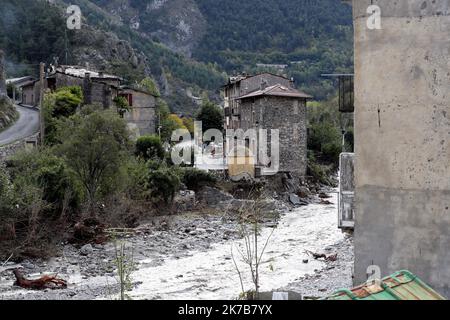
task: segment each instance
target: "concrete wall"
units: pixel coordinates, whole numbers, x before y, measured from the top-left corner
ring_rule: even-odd
[[[366,280],[366,268],[370,265],[379,265],[383,276],[400,269],[410,269],[442,294],[450,298],[450,79],[450,0],[353,0],[355,32],[355,147],[356,159],[355,174],[356,196],[355,253],[355,284]],[[381,30],[369,30],[366,26],[367,17],[366,10],[373,3],[381,8]]]

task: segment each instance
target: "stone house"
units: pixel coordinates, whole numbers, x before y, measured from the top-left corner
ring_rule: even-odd
[[[256,133],[261,129],[267,130],[269,135],[271,129],[279,129],[279,172],[288,173],[297,178],[306,176],[307,160],[307,116],[306,102],[311,96],[294,88],[292,81],[286,78],[266,73],[252,77],[248,77],[235,81],[231,81],[225,88],[225,95],[228,99],[224,107],[230,110],[225,112],[225,129],[241,129],[245,132],[250,129],[256,129]],[[271,142],[268,137],[268,153],[262,153],[260,147],[265,143],[254,137],[246,137],[245,146],[253,150],[252,146],[259,145],[258,149],[254,155],[256,168],[268,168],[271,164],[270,148]]]
[[[50,70],[45,78],[45,87],[53,91],[66,86],[78,86],[82,88],[84,97],[84,104],[96,104],[108,108],[114,107],[114,99],[119,96],[124,96],[130,104],[130,111],[125,113],[124,117],[127,121],[130,128],[138,136],[149,134],[155,134],[156,120],[155,113],[156,101],[156,97],[150,93],[140,89],[121,85],[123,79],[117,76],[91,70],[82,67],[74,66],[59,66]],[[22,87],[22,104],[33,106],[38,106],[40,93],[39,91],[40,83],[38,79]]]
[[[119,96],[122,96],[126,98],[130,106],[130,111],[125,113],[124,117],[128,124],[130,129],[138,132],[141,137],[143,135],[156,134],[156,113],[155,109],[156,101],[156,97],[143,90],[131,87],[123,86],[119,92]]]
[[[294,87],[293,81],[285,77],[269,73],[263,73],[251,76],[244,73],[238,76],[230,77],[228,83],[222,87],[224,95],[225,129],[235,129],[239,128],[239,120],[240,108],[239,110],[240,101],[238,98],[256,90],[260,89],[261,85],[270,86],[280,84],[286,87],[290,88]]]

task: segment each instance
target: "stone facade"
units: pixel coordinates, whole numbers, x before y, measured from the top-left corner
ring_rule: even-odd
[[[145,91],[127,87],[121,86],[121,79],[118,77],[97,72],[86,70],[80,67],[66,66],[62,66],[53,71],[46,77],[45,86],[52,91],[62,87],[71,86],[78,86],[82,88],[84,97],[84,104],[94,104],[103,106],[105,108],[110,108],[114,107],[114,99],[118,96],[125,96],[129,102],[131,107],[131,111],[126,113],[124,116],[130,128],[137,136],[152,134],[156,134],[156,97]],[[33,106],[38,106],[40,91],[39,93],[40,81],[35,82],[23,87],[23,94],[22,98],[23,104]]]
[[[279,172],[289,172],[298,177],[302,177],[306,175],[307,161],[307,133],[306,124],[307,118],[306,99],[300,98],[269,96],[261,96],[242,100],[240,106],[240,121],[239,128],[245,131],[249,129],[267,129],[269,135],[271,129],[279,129],[280,161]],[[258,153],[257,166],[268,166],[267,159],[262,155]],[[270,140],[268,140],[268,151],[270,154]],[[249,141],[250,146],[254,141]]]
[[[280,84],[286,87],[294,88],[293,81],[284,77],[268,73],[262,73],[254,76],[242,75],[235,77],[231,77],[228,84],[223,87],[224,97],[225,121],[225,129],[239,128],[239,109],[240,101],[238,98],[256,90],[260,89],[262,84],[267,87],[273,85]]]
[[[145,92],[130,88],[125,88],[120,91],[120,95],[126,97],[130,104],[131,108],[130,112],[126,112],[124,116],[129,126],[132,131],[137,131],[138,136],[155,134],[156,130],[156,113],[155,109],[156,103],[156,97],[153,96]]]
[[[450,168],[450,123],[449,100],[450,4],[450,0],[377,0],[354,0],[353,4],[355,37],[355,220],[355,285],[367,280],[367,268],[372,265],[380,266],[382,275],[387,275],[397,270],[408,269],[417,275],[444,296],[450,297]],[[367,9],[372,3],[380,6],[382,28],[373,30],[367,28]]]

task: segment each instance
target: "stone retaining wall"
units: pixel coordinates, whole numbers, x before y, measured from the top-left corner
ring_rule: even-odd
[[[0,161],[4,161],[5,160],[19,151],[27,148],[31,148],[36,146],[37,144],[39,133],[33,135],[23,139],[4,146],[0,146]]]

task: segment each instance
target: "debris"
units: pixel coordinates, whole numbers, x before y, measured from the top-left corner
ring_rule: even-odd
[[[323,200],[323,198],[320,203],[320,204],[325,205],[333,205],[333,203],[327,200]]]
[[[27,289],[37,290],[54,289],[63,289],[67,288],[67,283],[65,280],[57,278],[56,276],[49,276],[47,275],[35,280],[29,280],[24,277],[18,269],[14,269],[13,272],[16,278],[14,285]]]
[[[322,193],[319,194],[319,198],[323,199],[327,199],[331,198],[331,196],[327,194],[322,192]]]
[[[305,264],[306,264],[310,261],[308,259],[304,259],[302,262]]]
[[[105,233],[105,226],[96,219],[92,218],[88,218],[84,220],[75,224],[74,229],[73,237],[68,241],[71,243],[90,243],[92,242],[97,244],[106,242],[107,236]]]
[[[311,251],[307,250],[305,250],[306,253],[311,256],[315,259],[319,259],[323,258],[325,261],[329,261],[332,262],[337,260],[337,252],[336,254],[327,256],[326,254],[321,254],[315,253]]]

